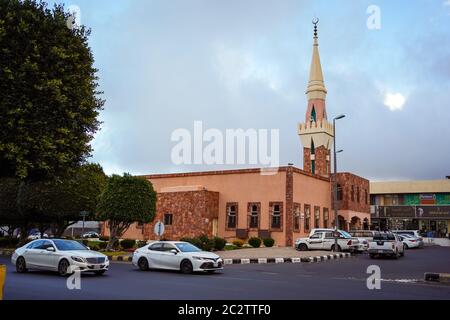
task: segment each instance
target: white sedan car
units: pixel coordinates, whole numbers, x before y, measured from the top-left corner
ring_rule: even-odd
[[[44,239],[33,241],[20,248],[16,249],[12,256],[11,261],[15,266],[18,273],[22,273],[26,272],[30,269],[34,269],[56,271],[62,276],[67,276],[78,270],[82,272],[93,272],[97,275],[102,275],[109,269],[109,261],[107,256],[98,252],[92,251],[87,247],[80,243],[72,240]]]
[[[204,251],[189,243],[185,242],[169,241],[171,242],[162,241],[158,241],[145,246],[134,251],[133,257],[132,261],[133,265],[144,271],[151,269],[158,269],[179,270],[183,273],[202,272],[212,273],[223,268],[223,261],[221,257],[213,253]]]
[[[420,246],[420,239],[416,237],[410,235],[404,234],[398,234],[399,240],[403,242],[405,249],[419,248]]]

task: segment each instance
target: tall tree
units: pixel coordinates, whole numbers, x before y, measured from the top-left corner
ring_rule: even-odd
[[[100,165],[94,164],[88,164],[82,166],[65,177],[61,179],[52,181],[41,181],[28,183],[24,190],[24,206],[23,210],[43,231],[50,227],[54,235],[58,237],[62,235],[68,226],[76,222],[80,219],[80,211],[86,211],[91,213],[91,217],[95,217],[95,212],[98,200],[101,193],[106,184],[107,178]]]
[[[156,194],[151,183],[146,178],[135,177],[125,173],[124,176],[114,175],[109,178],[105,188],[100,196],[97,208],[98,219],[108,222],[110,233],[110,240],[106,249],[111,250],[113,245],[126,231],[134,222],[147,223],[153,221],[156,211]]]
[[[34,0],[0,0],[0,176],[15,177],[24,180],[42,180],[48,177],[53,178],[84,162],[91,152],[90,142],[100,125],[97,117],[105,102],[100,97],[93,55],[88,45],[89,30],[83,26],[77,28],[68,28],[67,23],[70,16],[61,5],[56,5],[52,10],[48,9],[46,3]]]

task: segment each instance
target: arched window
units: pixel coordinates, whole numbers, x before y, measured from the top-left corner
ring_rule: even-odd
[[[317,121],[317,117],[316,112],[314,104],[311,112],[311,118],[310,116],[311,122],[315,122]]]
[[[311,154],[314,155],[315,153],[315,145],[313,139],[311,139]]]
[[[342,201],[343,199],[343,193],[342,186],[339,184],[337,184],[337,201]]]

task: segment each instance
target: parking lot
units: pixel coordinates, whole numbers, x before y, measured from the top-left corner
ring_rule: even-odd
[[[227,299],[434,299],[450,299],[450,285],[435,283],[424,283],[423,278],[425,272],[450,272],[450,248],[437,247],[406,251],[406,256],[397,260],[391,259],[378,259],[372,260],[366,255],[361,255],[348,259],[334,260],[317,263],[250,265],[229,265],[223,272],[215,274],[204,274],[184,275],[177,272],[157,271],[140,272],[127,263],[113,263],[110,270],[103,276],[83,275],[81,281],[81,290],[67,290],[66,279],[50,272],[32,272],[25,274],[17,274],[10,263],[8,257],[0,257],[0,264],[6,264],[8,268],[5,287],[5,299],[90,299]],[[369,265],[378,265],[381,270],[381,290],[369,290],[366,285],[367,269]]]

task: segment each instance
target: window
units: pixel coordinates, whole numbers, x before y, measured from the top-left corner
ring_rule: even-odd
[[[162,251],[162,243],[156,243],[152,245],[149,248],[149,250],[154,251]]]
[[[314,228],[319,228],[320,226],[320,207],[314,207]]]
[[[249,218],[249,228],[252,229],[258,229],[259,227],[259,219],[260,205],[258,204],[250,204],[249,207],[250,207]]]
[[[315,145],[313,140],[311,138],[311,155],[314,155],[315,153]]]
[[[368,206],[370,204],[367,190],[365,188],[364,192],[365,196],[365,202]]]
[[[337,201],[342,201],[343,199],[343,193],[342,186],[339,184],[337,184]]]
[[[173,214],[172,214],[169,213],[164,215],[164,225],[169,226],[171,226],[173,223]]]
[[[293,223],[294,231],[300,232],[300,221],[301,215],[300,208],[300,204],[296,203],[294,203],[294,210]]]
[[[315,174],[316,168],[315,164],[315,160],[312,160],[311,163],[311,173],[314,174]]]
[[[360,203],[360,189],[358,185],[357,190],[357,202]]]
[[[271,220],[271,229],[281,229],[282,227],[282,203],[270,203],[269,206],[270,206]]]
[[[334,233],[332,232],[326,232],[325,235],[325,239],[334,239]]]
[[[322,237],[322,233],[317,233],[313,234],[310,238],[311,239],[321,239]]]
[[[228,203],[227,206],[226,210],[227,212],[227,228],[230,229],[235,229],[237,226],[237,216],[238,204],[236,203]]]
[[[329,220],[329,210],[328,208],[324,208],[323,211],[323,226],[324,228],[328,228]]]
[[[305,205],[305,211],[304,228],[305,232],[310,230],[310,207],[309,205]]]
[[[353,201],[354,203],[355,199],[355,189],[353,184],[351,187],[351,201]]]
[[[315,107],[314,104],[313,106],[310,119],[311,121],[312,122],[316,122],[317,118]]]

